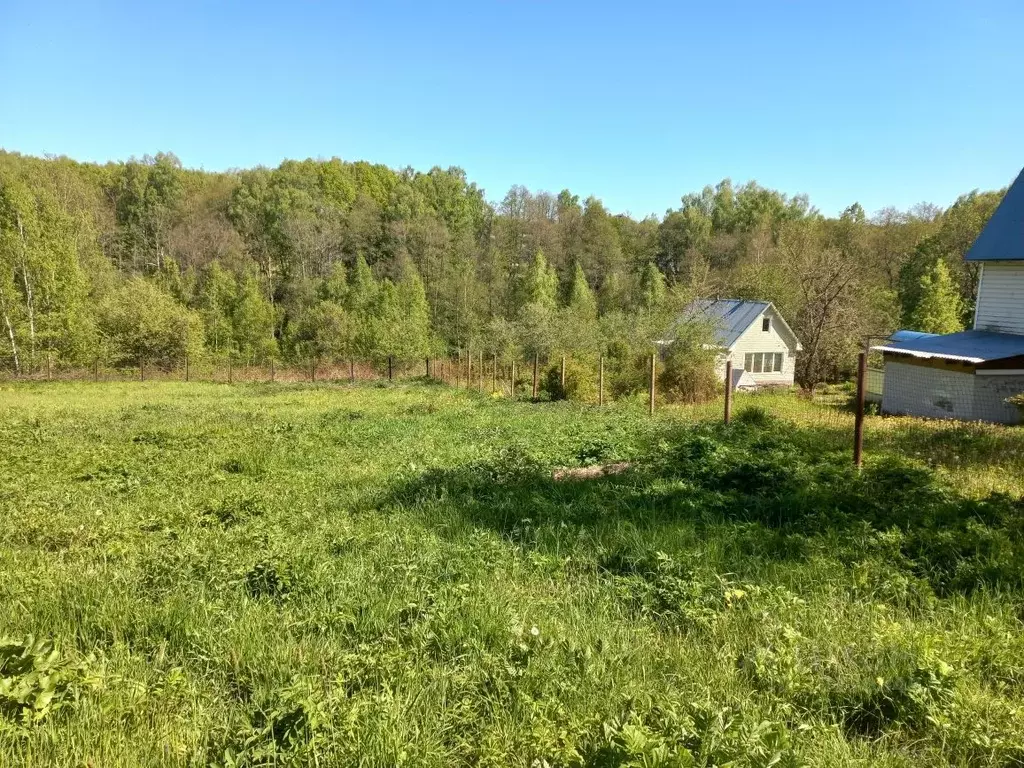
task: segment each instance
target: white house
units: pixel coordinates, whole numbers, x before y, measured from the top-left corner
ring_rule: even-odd
[[[790,386],[794,384],[796,354],[802,350],[800,342],[782,316],[771,303],[730,299],[701,299],[691,303],[684,312],[683,321],[695,321],[708,322],[715,334],[715,342],[720,352],[716,366],[719,376],[724,379],[726,362],[731,360],[733,364],[733,384],[738,389],[771,386]]]
[[[981,268],[973,330],[943,335],[924,334],[874,347],[883,353],[885,364],[882,411],[888,413],[1018,424],[1022,418],[1019,409],[1005,401],[1009,397],[1024,392],[1024,174],[1022,170],[965,257],[966,261],[980,264]]]

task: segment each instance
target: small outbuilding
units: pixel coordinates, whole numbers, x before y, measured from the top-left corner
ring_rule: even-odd
[[[731,360],[733,364],[733,385],[739,389],[794,385],[796,356],[803,348],[795,334],[782,316],[770,302],[729,299],[701,299],[693,302],[686,308],[680,322],[705,322],[713,329],[715,346],[719,351],[716,367],[719,376],[724,382],[726,362]]]
[[[965,256],[966,261],[980,264],[980,275],[973,330],[943,335],[898,333],[884,344],[873,347],[885,357],[882,409],[885,413],[986,421],[1011,424],[1021,423],[1021,412],[1006,399],[1024,392],[1024,175],[1023,171],[1010,187],[988,223]]]

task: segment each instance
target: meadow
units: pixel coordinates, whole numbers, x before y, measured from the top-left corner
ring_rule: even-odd
[[[0,765],[729,766],[1010,766],[1024,763],[1024,429],[869,416],[864,469],[850,466],[852,419],[840,395],[815,403],[791,395],[738,397],[732,425],[720,424],[720,405],[663,408],[650,418],[639,401],[600,408],[569,403],[525,404],[425,382],[390,385],[41,382],[0,385]],[[623,461],[631,467],[614,476],[556,481],[552,470]]]

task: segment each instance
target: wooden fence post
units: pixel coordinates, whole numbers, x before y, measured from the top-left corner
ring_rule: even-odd
[[[273,382],[276,380],[276,373],[275,360],[271,357],[270,364],[270,381]]]
[[[724,424],[729,425],[731,418],[732,392],[732,361],[727,359],[725,367],[725,393],[724,416]]]
[[[515,398],[516,367],[515,359],[513,358],[511,365],[510,395],[510,399],[514,400]]]
[[[492,394],[497,391],[497,367],[498,365],[497,354],[495,353],[492,360]]]
[[[231,384],[233,383],[233,359],[229,354],[228,363],[228,383]]]
[[[864,352],[860,352],[858,358],[858,365],[856,399],[855,427],[854,436],[854,464],[858,470],[862,467],[863,453],[863,434],[865,403],[866,371],[867,356]]]
[[[94,360],[93,372],[94,374],[94,381],[99,382],[99,361],[97,356]]]
[[[604,406],[604,355],[601,355],[599,362],[599,406]]]
[[[52,378],[51,359],[51,355],[50,351],[47,351],[46,356],[46,376],[47,380],[51,380]]]
[[[479,377],[479,388],[481,392],[485,390],[485,381],[484,358],[484,354],[482,349],[479,354],[479,363],[478,367]]]
[[[532,399],[537,401],[539,393],[539,353],[536,351],[534,355],[533,366]]]
[[[561,358],[560,381],[560,385],[562,392],[562,396],[564,396],[565,385],[566,381],[566,355],[562,354]]]
[[[311,382],[315,384],[316,378],[316,359],[312,357],[311,362],[311,367],[310,372]]]
[[[653,416],[655,408],[655,397],[656,375],[656,364],[657,354],[652,352],[651,358],[650,371],[649,414]]]
[[[144,357],[140,359],[140,381],[145,381],[145,361]]]
[[[350,383],[355,383],[354,359],[350,358],[349,373]]]

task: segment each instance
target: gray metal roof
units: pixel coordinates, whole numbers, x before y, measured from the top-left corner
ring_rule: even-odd
[[[965,260],[970,262],[985,261],[1024,260],[1024,169],[1008,189],[1003,199],[965,256]]]
[[[689,320],[703,320],[709,323],[714,329],[716,341],[721,347],[730,348],[755,320],[762,313],[771,305],[767,302],[748,301],[729,299],[701,299],[693,301],[686,309],[683,315]]]
[[[954,360],[976,364],[1020,356],[1024,356],[1024,335],[999,333],[984,331],[970,330],[957,333],[944,335],[928,335],[903,341],[891,342],[871,348],[879,351],[906,354],[921,358],[934,358]]]

